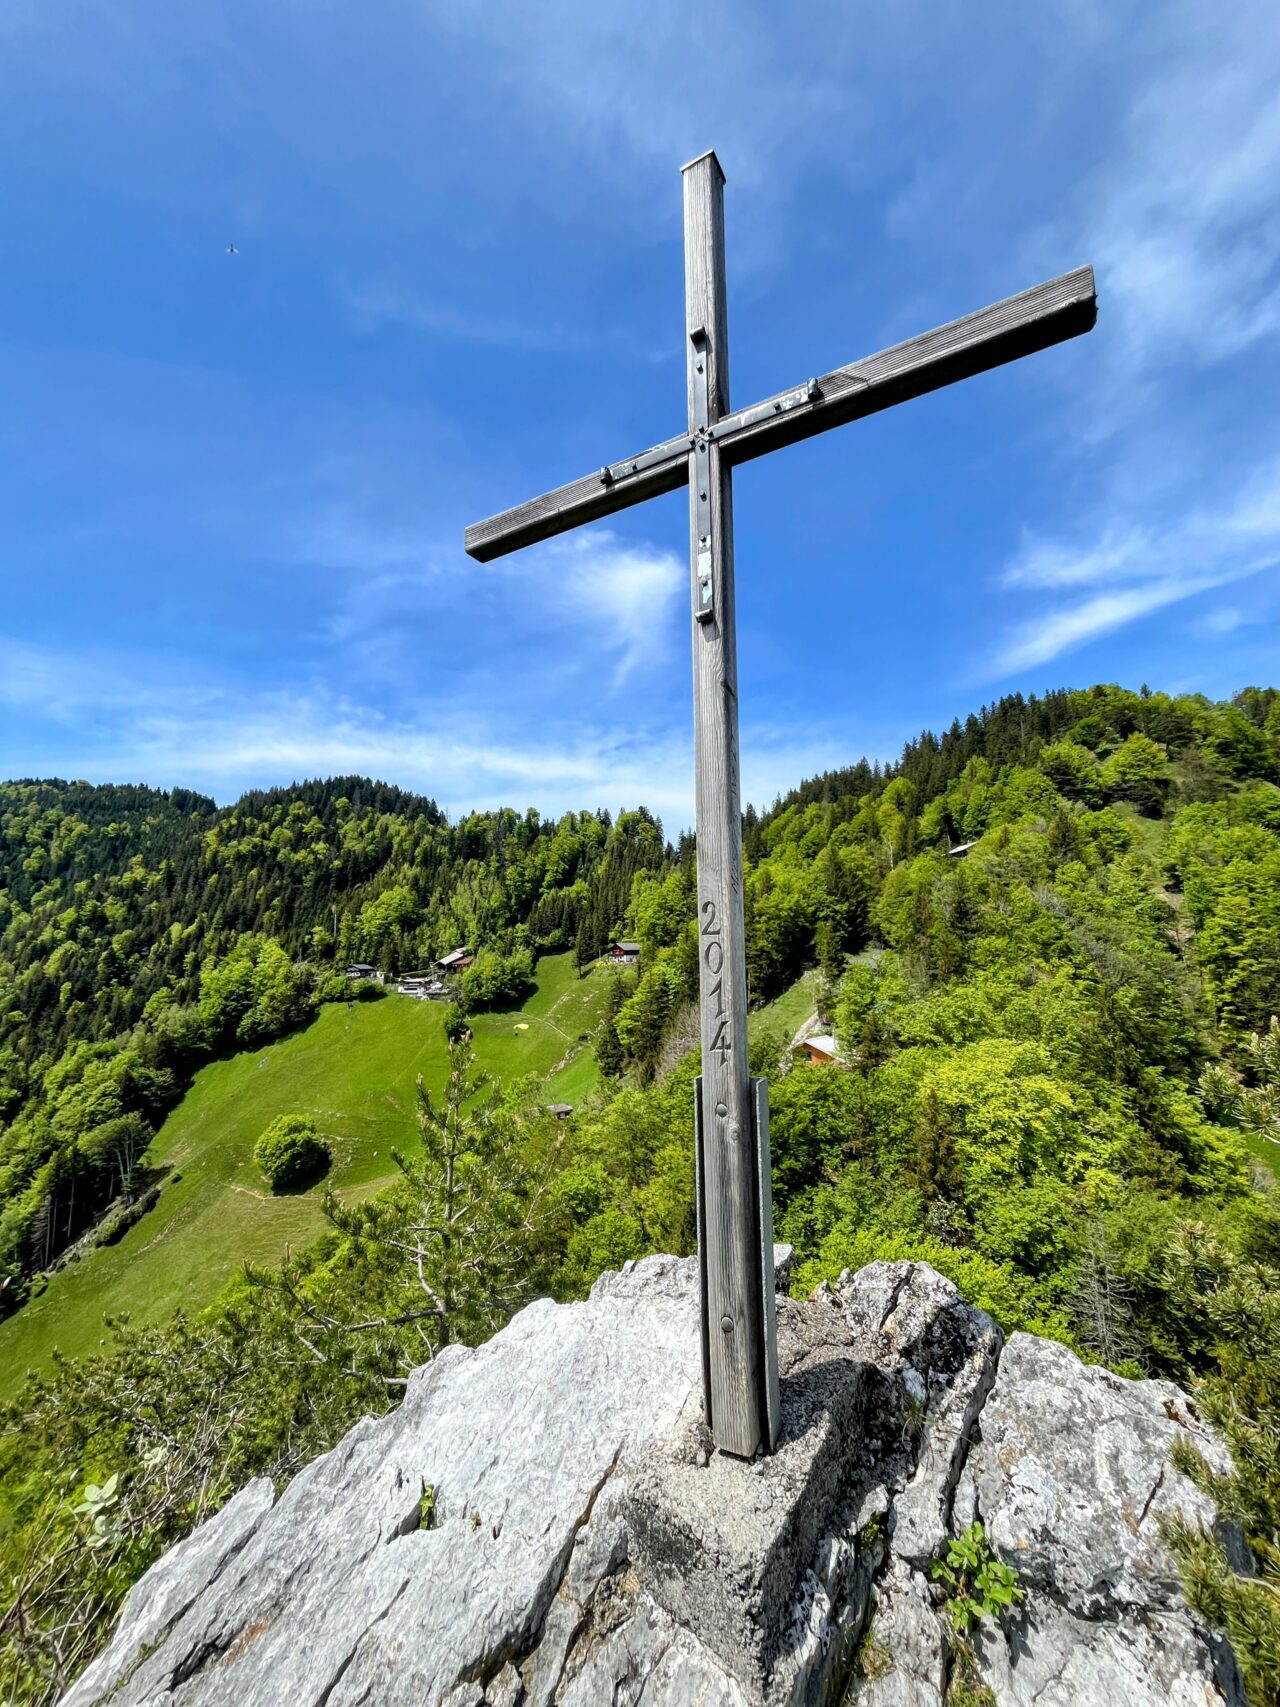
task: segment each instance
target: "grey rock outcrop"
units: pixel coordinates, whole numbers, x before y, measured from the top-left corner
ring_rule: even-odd
[[[1215,1469],[1229,1469],[1229,1456],[1180,1389],[1164,1381],[1127,1381],[1100,1367],[1084,1367],[1065,1346],[1017,1333],[1004,1349],[997,1378],[981,1415],[981,1438],[969,1454],[955,1498],[954,1520],[960,1528],[981,1518],[994,1551],[1017,1568],[1025,1598],[1016,1621],[981,1628],[977,1641],[983,1675],[1001,1703],[1059,1707],[1084,1701],[1133,1703],[1133,1707],[1198,1707],[1206,1701],[1244,1699],[1233,1660],[1225,1645],[1211,1640],[1187,1615],[1174,1560],[1159,1538],[1159,1518],[1170,1513],[1210,1527],[1217,1517],[1211,1501],[1170,1465],[1169,1450],[1179,1434],[1189,1438]]]
[[[976,1662],[1000,1704],[1241,1703],[1232,1656],[1189,1613],[1156,1527],[1164,1510],[1212,1523],[1213,1508],[1168,1462],[1179,1431],[1219,1463],[1223,1453],[1178,1388],[1088,1370],[1064,1348],[1018,1334],[1004,1348],[998,1328],[925,1264],[877,1263],[802,1302],[778,1298],[784,1429],[777,1453],[749,1464],[712,1453],[702,1428],[695,1264],[658,1256],[602,1277],[584,1304],[533,1304],[481,1349],[451,1348],[414,1376],[398,1411],[360,1424],[276,1497],[258,1481],[158,1562],[131,1592],[112,1642],[64,1698],[64,1707],[348,1706],[411,1701],[429,1707],[816,1707],[839,1700],[865,1707],[941,1707],[953,1658],[949,1626],[928,1566],[948,1538],[980,1515],[997,1553],[1018,1567],[1026,1598],[1008,1623],[983,1625],[973,1641]]]

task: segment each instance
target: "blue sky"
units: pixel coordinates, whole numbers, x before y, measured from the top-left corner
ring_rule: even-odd
[[[714,145],[725,169],[733,403],[742,405],[1087,261],[1097,268],[1101,320],[1091,336],[750,465],[735,480],[744,793],[762,804],[803,776],[864,754],[891,758],[906,738],[1006,692],[1111,680],[1219,695],[1280,677],[1280,9],[1267,4],[990,3],[650,4],[282,0],[6,0],[0,27],[0,773],[194,785],[226,802],[246,787],[359,770],[434,794],[448,808],[651,804],[673,832],[692,815],[685,495],[674,494],[550,545],[481,568],[462,553],[463,526],[683,428],[680,163]]]

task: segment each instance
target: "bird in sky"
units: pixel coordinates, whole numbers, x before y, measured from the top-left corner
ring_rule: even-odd
[[[232,244],[227,247],[226,253],[230,255],[237,255],[239,252],[235,245]]]

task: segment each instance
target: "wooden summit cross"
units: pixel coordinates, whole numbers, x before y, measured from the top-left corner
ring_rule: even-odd
[[[780,1423],[766,1081],[748,1079],[731,474],[735,465],[1089,331],[1097,318],[1093,271],[1087,266],[742,410],[730,412],[723,223],[723,173],[713,151],[683,167],[688,429],[673,438],[465,530],[466,552],[484,562],[688,484],[690,500],[702,1074],[696,1087],[697,1197],[705,1416],[718,1449],[746,1457],[775,1446]]]

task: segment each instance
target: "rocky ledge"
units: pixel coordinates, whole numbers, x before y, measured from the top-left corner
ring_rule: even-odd
[[[450,1348],[414,1375],[398,1411],[360,1424],[277,1496],[260,1479],[156,1564],[131,1592],[112,1643],[64,1697],[64,1704],[335,1707],[406,1702],[464,1707],[757,1707],[844,1702],[866,1707],[942,1707],[957,1656],[930,1563],[949,1538],[980,1518],[996,1555],[1016,1568],[1023,1597],[1012,1614],[977,1627],[969,1663],[1000,1707],[1188,1707],[1244,1700],[1231,1651],[1189,1612],[1158,1526],[1165,1512],[1213,1524],[1214,1507],[1169,1461],[1180,1432],[1217,1466],[1227,1457],[1182,1390],[1161,1381],[1124,1381],[1048,1341],[1001,1331],[926,1264],[876,1263],[801,1302],[778,1298],[784,1424],[778,1452],[749,1464],[713,1453],[702,1427],[695,1265],[657,1256],[601,1278],[584,1304],[534,1303],[483,1348]]]

